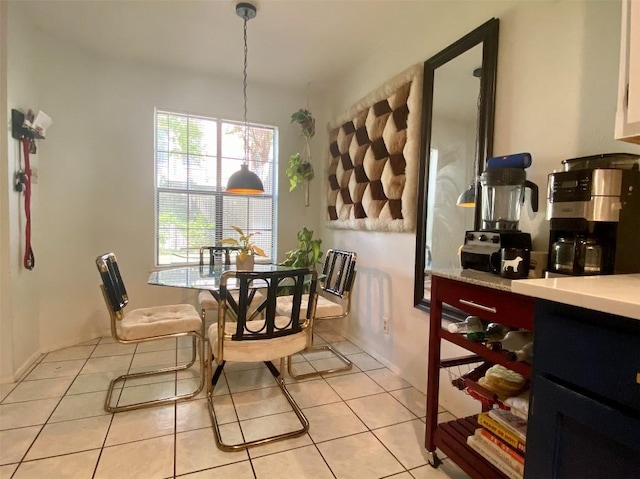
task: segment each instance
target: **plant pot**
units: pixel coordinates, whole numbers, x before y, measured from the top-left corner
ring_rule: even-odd
[[[255,260],[255,256],[251,255],[247,255],[243,256],[239,255],[236,258],[236,270],[252,271],[254,268]]]
[[[311,119],[300,122],[303,132],[303,134],[309,138],[313,137],[315,134],[315,119]]]

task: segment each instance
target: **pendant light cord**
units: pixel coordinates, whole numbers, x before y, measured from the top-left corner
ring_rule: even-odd
[[[244,108],[244,132],[245,160],[248,165],[249,162],[249,140],[247,114],[247,81],[248,53],[247,30],[247,23],[249,18],[248,13],[245,13],[243,17],[244,23],[244,56],[243,79],[243,86]]]

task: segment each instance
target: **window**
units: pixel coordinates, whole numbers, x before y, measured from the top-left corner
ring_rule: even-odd
[[[244,160],[244,123],[160,110],[156,110],[155,121],[156,139],[155,156],[156,226],[156,261],[158,265],[198,263],[200,246],[213,245],[225,237],[238,237],[231,225],[237,225],[246,232],[259,232],[253,239],[265,252],[270,260],[275,259],[275,213],[276,202],[273,192],[273,180],[276,171],[275,151],[277,128],[253,124],[248,124],[249,154],[249,168],[262,179],[265,189],[264,195],[244,195],[226,194],[225,189],[228,178],[239,169]]]

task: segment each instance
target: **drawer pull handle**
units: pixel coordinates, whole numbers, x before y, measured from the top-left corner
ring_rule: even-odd
[[[459,302],[463,304],[477,308],[487,312],[496,313],[497,309],[494,307],[490,307],[471,301],[463,299],[459,299]]]
[[[636,380],[637,384],[640,384],[640,372],[638,372],[636,376]]]

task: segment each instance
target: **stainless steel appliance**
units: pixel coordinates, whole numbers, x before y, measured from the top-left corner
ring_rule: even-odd
[[[640,272],[640,174],[637,161],[640,157],[635,156],[637,162],[627,161],[623,168],[570,169],[566,171],[549,174],[547,218],[550,222],[550,230],[548,272],[575,275],[584,275]],[[590,164],[581,157],[581,165]],[[564,160],[565,167],[573,160]],[[621,155],[614,155],[617,162]]]
[[[501,250],[514,248],[528,250],[530,251],[532,246],[530,234],[517,231],[467,231],[465,238],[465,243],[461,250],[461,264],[463,269],[471,269],[499,274],[500,270]]]
[[[531,189],[531,202],[534,213],[538,211],[538,189],[537,185],[527,180],[525,170],[520,168],[496,168],[484,170],[480,178],[482,189],[482,230],[491,231],[517,231],[521,210],[521,206],[524,202],[526,188]]]
[[[481,191],[481,231],[467,231],[465,235],[465,243],[461,250],[461,266],[465,269],[471,269],[499,274],[500,270],[500,257],[502,249],[521,249],[530,251],[532,246],[530,233],[521,232],[518,227],[522,206],[524,202],[526,188],[531,189],[531,205],[534,212],[538,212],[538,186],[527,180],[524,168],[504,168],[498,167],[485,170],[480,177]]]

